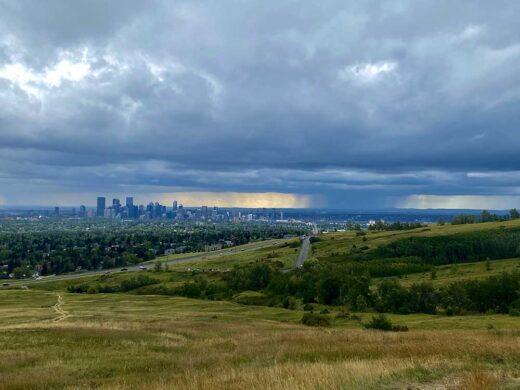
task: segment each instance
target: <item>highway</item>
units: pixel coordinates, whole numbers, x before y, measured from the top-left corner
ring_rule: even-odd
[[[7,283],[11,286],[20,286],[51,281],[55,281],[75,279],[93,276],[98,276],[109,273],[134,272],[142,271],[142,266],[148,269],[153,268],[154,262],[159,261],[163,264],[171,265],[185,263],[200,261],[204,261],[228,255],[246,252],[253,251],[281,244],[288,240],[282,239],[272,239],[256,243],[252,243],[225,249],[219,250],[212,252],[199,253],[169,260],[165,260],[160,257],[152,261],[135,265],[115,268],[91,271],[78,272],[67,274],[45,276],[38,279],[5,280],[0,282]],[[9,287],[7,286],[2,286],[0,283],[0,287]],[[121,269],[127,269],[124,271]]]
[[[302,244],[296,263],[296,267],[299,268],[303,266],[303,264],[307,258],[309,253],[310,247],[310,236],[305,236],[304,240],[303,238]]]

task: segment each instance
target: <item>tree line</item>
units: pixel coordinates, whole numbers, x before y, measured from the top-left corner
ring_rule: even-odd
[[[463,280],[452,283],[444,287],[435,288],[431,283],[416,283],[406,288],[396,279],[386,279],[379,283],[375,289],[371,287],[371,279],[370,274],[341,265],[323,264],[313,262],[305,263],[303,268],[284,273],[275,263],[259,263],[234,268],[231,272],[210,276],[194,273],[188,281],[174,287],[169,286],[145,275],[132,278],[115,287],[101,284],[73,285],[68,288],[72,292],[123,292],[132,291],[143,294],[157,294],[181,296],[192,298],[218,300],[231,300],[245,292],[260,292],[261,294],[240,297],[239,303],[294,308],[298,301],[305,305],[316,304],[342,306],[349,310],[387,312],[406,314],[415,313],[425,313],[429,314],[442,313],[449,315],[476,312],[486,312],[520,314],[520,272],[505,273],[480,280]]]
[[[67,225],[43,222],[22,224],[17,222],[11,224],[4,222],[0,228],[0,277],[7,278],[11,273],[16,277],[27,277],[38,271],[39,275],[57,274],[74,271],[80,268],[85,270],[102,269],[125,266],[150,260],[165,253],[168,249],[181,252],[192,252],[204,250],[204,246],[230,240],[235,245],[245,244],[251,241],[272,238],[281,238],[286,234],[304,234],[304,228],[288,225],[256,224],[222,224],[184,225],[160,223],[156,224],[146,223],[85,225],[83,221],[76,225],[69,221]]]

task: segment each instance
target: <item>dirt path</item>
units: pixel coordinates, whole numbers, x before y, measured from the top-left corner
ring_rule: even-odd
[[[58,322],[66,319],[70,317],[70,313],[62,309],[62,306],[64,303],[62,296],[58,294],[58,299],[57,303],[53,306],[53,310],[59,315],[51,321],[55,322]]]

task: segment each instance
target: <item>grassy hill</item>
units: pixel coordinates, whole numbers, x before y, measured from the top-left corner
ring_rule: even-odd
[[[401,389],[511,389],[520,387],[520,317],[488,312],[467,312],[463,315],[427,314],[420,312],[408,314],[385,313],[393,324],[409,330],[404,332],[383,332],[364,328],[375,314],[375,305],[360,311],[343,299],[349,292],[340,289],[340,298],[325,304],[320,294],[309,303],[297,292],[281,293],[286,283],[301,289],[308,282],[318,290],[338,277],[341,283],[358,283],[358,274],[343,277],[340,272],[353,272],[349,265],[393,261],[361,257],[386,245],[413,237],[455,237],[481,232],[492,235],[503,230],[520,228],[520,221],[453,226],[430,226],[409,231],[366,233],[345,232],[322,235],[312,245],[312,257],[303,270],[286,271],[294,265],[298,247],[290,243],[209,257],[195,263],[182,263],[159,272],[123,273],[49,282],[27,283],[26,288],[12,287],[0,289],[0,389],[51,388],[125,388],[300,389]],[[427,271],[404,274],[397,277],[374,277],[367,281],[370,287],[366,294],[375,294],[383,280],[397,280],[405,290],[425,281],[435,289],[476,280],[484,280],[520,269],[520,259],[510,258],[489,261],[435,266]],[[330,323],[328,327],[302,326],[301,319],[311,309]],[[194,293],[199,299],[185,298]]]
[[[362,329],[357,322],[341,323],[331,329],[311,328],[298,324],[301,312],[276,308],[246,306],[225,302],[214,302],[181,298],[119,294],[84,295],[53,293],[34,291],[2,291],[0,303],[0,346],[1,388],[63,388],[67,387],[138,388],[286,389],[343,388],[355,389],[400,388],[459,388],[473,389],[494,388],[500,384],[513,389],[519,382],[510,375],[520,369],[520,324],[504,316],[474,316],[461,320],[455,317],[441,319],[425,315],[395,316],[395,321],[405,321],[411,328],[410,332],[390,334]],[[492,323],[496,329],[485,329]]]

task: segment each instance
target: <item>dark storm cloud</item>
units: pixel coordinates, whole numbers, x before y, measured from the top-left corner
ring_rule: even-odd
[[[520,72],[520,29],[516,20],[520,4],[508,0],[496,3],[399,1],[355,2],[276,2],[62,1],[0,1],[0,196],[15,203],[19,194],[40,187],[39,197],[66,191],[117,191],[123,188],[154,188],[199,191],[266,191],[325,195],[333,206],[390,206],[412,194],[446,195],[515,196],[520,188],[520,162],[517,151],[520,140]]]

